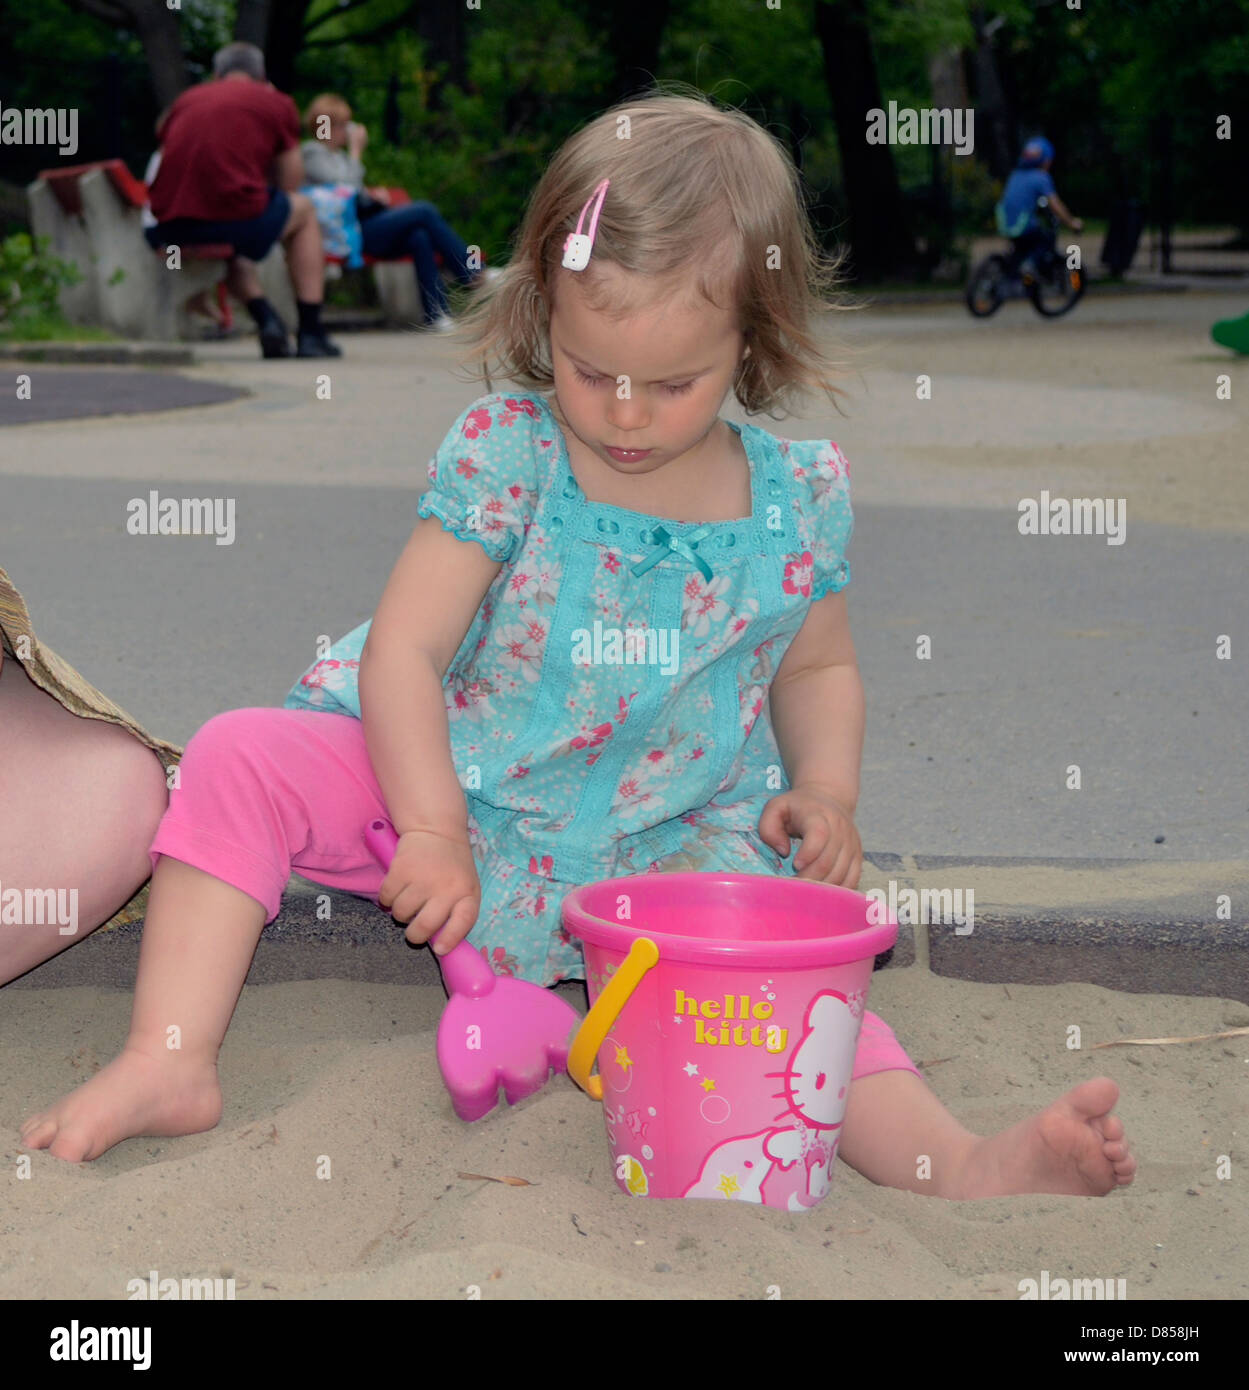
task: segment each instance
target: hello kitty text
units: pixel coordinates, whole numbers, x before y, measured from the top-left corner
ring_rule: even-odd
[[[725,995],[719,1000],[708,999],[701,1001],[679,988],[675,990],[674,1013],[696,1019],[694,1042],[711,1046],[761,1046],[771,1053],[785,1051],[789,1030],[766,1022],[773,1015],[773,1005],[763,1000],[752,1004],[748,995]],[[708,1020],[719,1026],[708,1028]]]

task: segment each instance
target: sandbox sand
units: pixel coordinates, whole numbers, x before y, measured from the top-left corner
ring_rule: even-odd
[[[1240,1171],[1249,1062],[1249,1039],[1087,1051],[1094,1041],[1214,1032],[1249,1023],[1247,1006],[1217,999],[1126,995],[1083,983],[1055,987],[964,983],[909,969],[878,972],[870,999],[918,1061],[927,1062],[933,1088],[968,1126],[985,1133],[1017,1121],[1081,1079],[1107,1073],[1123,1090],[1119,1108],[1142,1166],[1135,1184],[1102,1200],[1045,1196],[958,1203],[877,1187],[839,1163],[832,1193],[812,1214],[794,1215],[739,1203],[634,1199],[615,1189],[599,1108],[562,1076],[526,1103],[468,1127],[454,1117],[434,1066],[434,1029],[443,1001],[439,989],[325,980],[247,987],[222,1055],[225,1115],[215,1132],[178,1139],[131,1140],[81,1168],[36,1153],[28,1181],[15,1178],[19,1121],[109,1059],[124,1036],[131,1001],[125,991],[73,988],[7,991],[0,1017],[0,1114],[9,1179],[0,1227],[0,1297],[124,1298],[131,1278],[233,1277],[238,1298],[343,1297],[461,1298],[476,1284],[482,1298],[765,1298],[774,1284],[783,1298],[1015,1299],[1025,1278],[1125,1278],[1127,1298],[1247,1298],[1249,1207],[1215,1171],[1220,1154]],[[460,1178],[459,1172],[526,1178],[527,1188]],[[1067,1051],[1066,1028],[1079,1023],[1086,1050]]]

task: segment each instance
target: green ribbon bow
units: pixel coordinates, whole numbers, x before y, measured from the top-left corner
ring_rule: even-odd
[[[706,581],[711,581],[713,573],[709,565],[692,549],[692,543],[697,543],[712,533],[712,526],[705,524],[692,531],[685,539],[670,534],[662,525],[652,528],[651,533],[654,538],[655,549],[647,558],[632,567],[632,573],[638,578],[670,553],[677,554],[696,567]]]

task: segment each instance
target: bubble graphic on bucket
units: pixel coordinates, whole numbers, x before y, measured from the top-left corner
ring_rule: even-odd
[[[584,942],[591,1009],[570,1050],[569,1072],[591,1095],[601,1099],[617,1184],[630,1195],[744,1200],[798,1212],[814,1206],[829,1191],[874,958],[895,943],[898,929],[864,895],[829,885],[765,875],[676,873],[639,875],[587,885],[568,895],[562,908],[566,928]],[[599,1074],[589,1075],[597,1055]]]

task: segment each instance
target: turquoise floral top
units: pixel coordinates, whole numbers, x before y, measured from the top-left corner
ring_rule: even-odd
[[[494,394],[478,400],[458,417],[428,468],[429,486],[415,509],[502,564],[443,679],[452,756],[467,801],[470,837],[482,889],[481,911],[470,937],[499,972],[542,983],[585,977],[579,948],[561,927],[560,904],[571,887],[624,874],[680,870],[789,874],[793,870],[756,833],[765,802],[789,785],[771,726],[767,694],[777,668],[813,602],[850,581],[845,549],[852,527],[847,462],[834,442],[781,440],[758,426],[730,424],[741,438],[751,467],[751,517],[711,523],[676,522],[585,499],[572,471],[560,428],[544,396]],[[285,705],[360,717],[357,670],[369,623],[345,636],[294,685]]]

